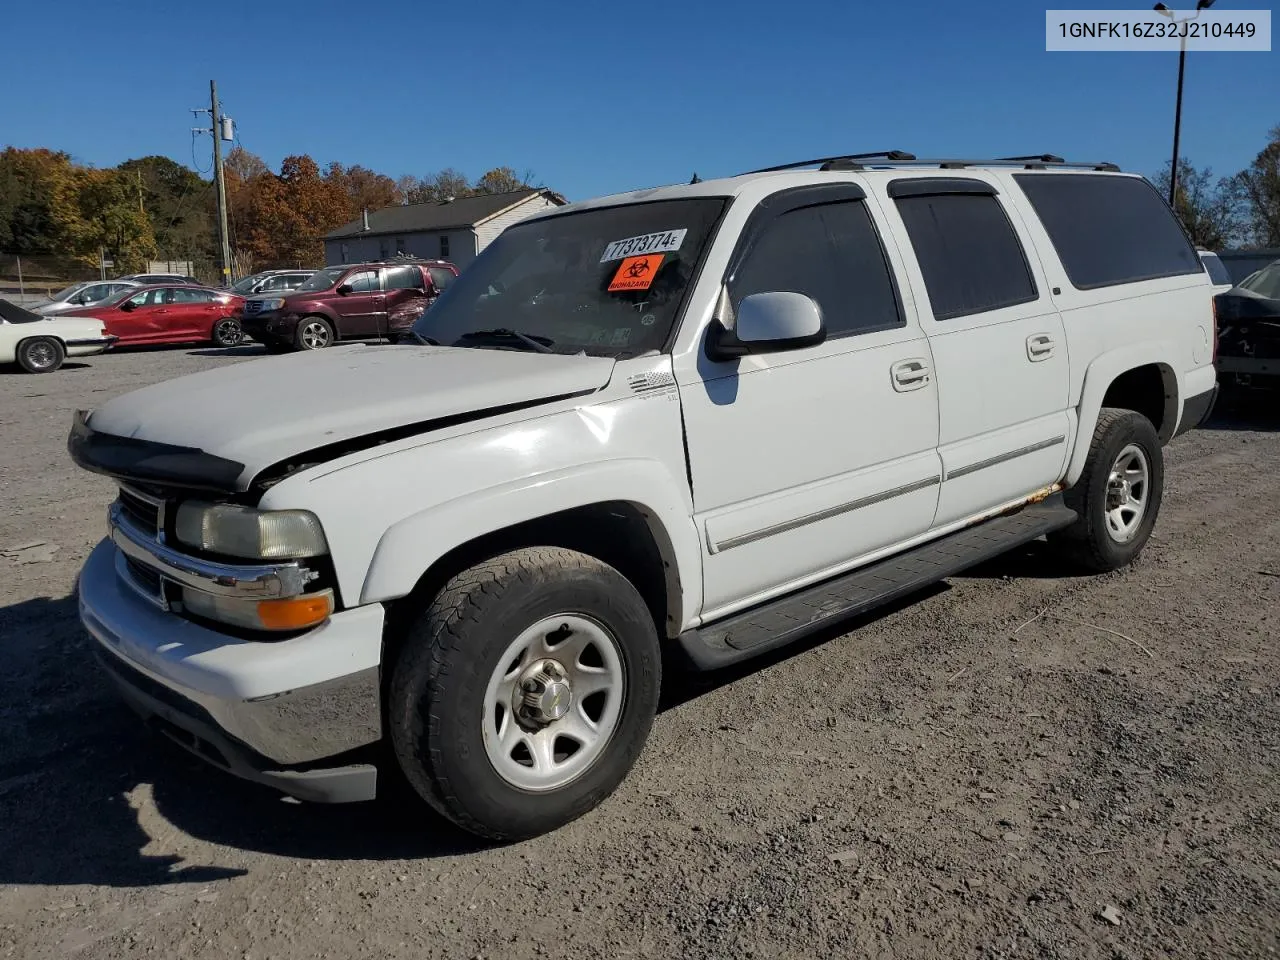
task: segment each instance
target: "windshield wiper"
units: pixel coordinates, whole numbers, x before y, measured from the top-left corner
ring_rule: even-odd
[[[474,331],[463,334],[458,338],[460,342],[466,340],[491,338],[502,339],[517,339],[529,347],[539,352],[550,353],[554,352],[551,348],[555,341],[545,337],[536,337],[506,328],[495,328],[486,330]]]

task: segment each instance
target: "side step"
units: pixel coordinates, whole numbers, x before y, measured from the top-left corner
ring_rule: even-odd
[[[677,640],[696,668],[703,671],[722,668],[789,644],[827,625],[830,620],[859,615],[1073,523],[1078,514],[1063,504],[1060,493],[1039,504],[1029,506],[1013,514],[999,516],[849,573],[685,633]]]

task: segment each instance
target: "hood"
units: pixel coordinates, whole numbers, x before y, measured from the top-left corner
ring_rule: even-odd
[[[108,401],[89,415],[87,430],[129,440],[134,448],[151,444],[203,453],[239,467],[234,487],[244,491],[261,470],[314,451],[392,432],[397,436],[432,430],[462,417],[480,419],[509,409],[595,391],[607,385],[615,362],[612,358],[554,355],[479,348],[352,345],[254,360],[154,384]]]

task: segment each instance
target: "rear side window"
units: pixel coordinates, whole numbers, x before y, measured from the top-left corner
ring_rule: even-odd
[[[768,223],[729,283],[734,311],[746,296],[762,292],[794,292],[806,294],[821,306],[828,338],[891,328],[903,325],[892,280],[878,234],[861,200],[804,207],[784,213]]]
[[[442,267],[429,267],[428,271],[435,287],[438,291],[442,291],[448,287],[454,280],[455,274],[451,271]]]
[[[920,265],[935,318],[942,321],[1034,301],[1038,296],[1022,247],[998,199],[986,193],[949,193],[945,194],[900,197],[896,202]]]
[[[1232,284],[1230,275],[1220,259],[1215,255],[1207,254],[1200,257],[1212,281],[1215,285]]]
[[[386,290],[421,288],[423,284],[420,270],[416,267],[409,266],[391,268],[386,271]]]
[[[1132,177],[1086,174],[1016,174],[1014,178],[1027,196],[1045,228],[1073,286],[1080,290],[1202,272],[1203,268],[1195,250],[1169,207],[1148,181]]]

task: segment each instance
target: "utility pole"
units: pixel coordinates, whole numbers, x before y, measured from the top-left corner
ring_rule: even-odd
[[[197,128],[197,132],[210,132],[213,138],[213,154],[219,236],[221,277],[224,284],[230,285],[232,264],[229,239],[227,206],[222,151],[222,141],[224,134],[232,129],[230,119],[222,116],[216,90],[216,81],[210,81],[211,104],[209,109],[192,110],[195,114],[208,113],[211,119],[211,129]]]

